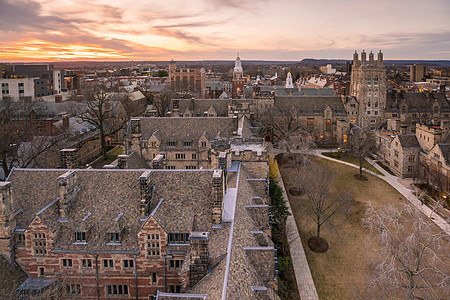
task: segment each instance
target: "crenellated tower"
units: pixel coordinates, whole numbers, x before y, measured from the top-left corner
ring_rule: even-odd
[[[380,49],[377,61],[375,62],[373,53],[369,52],[369,59],[367,65],[366,56],[366,52],[363,50],[361,54],[361,61],[359,61],[357,51],[353,55],[353,63],[351,76],[350,95],[356,97],[359,104],[357,124],[364,129],[373,130],[377,129],[383,123],[386,105],[386,71],[383,62],[383,54]]]

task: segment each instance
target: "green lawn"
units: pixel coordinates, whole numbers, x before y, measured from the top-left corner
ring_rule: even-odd
[[[108,153],[108,158],[109,159],[105,160],[100,159],[91,165],[93,169],[100,169],[105,165],[111,164],[112,162],[116,160],[118,155],[122,154],[123,149],[121,148],[123,147],[118,147],[112,151]]]
[[[341,152],[323,152],[322,154],[325,156],[336,159],[344,161],[355,165],[359,167],[359,162],[357,158],[349,154]],[[373,166],[366,160],[364,160],[363,167],[363,171],[368,170],[369,170],[380,175],[384,176],[382,173]]]

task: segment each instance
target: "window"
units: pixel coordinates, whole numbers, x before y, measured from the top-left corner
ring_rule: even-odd
[[[307,121],[307,130],[309,131],[313,131],[314,129],[314,118],[308,118]]]
[[[439,159],[440,159],[440,155],[435,153],[434,154],[434,158]]]
[[[154,272],[152,273],[151,274],[151,283],[153,284],[157,284],[157,274],[158,273]]]
[[[370,122],[370,123],[374,124],[372,123],[376,123],[376,120],[375,119],[371,119]]]
[[[38,276],[40,277],[44,277],[45,275],[45,268],[43,267],[39,267],[38,270]]]
[[[415,155],[413,154],[411,155],[409,155],[408,160],[411,161],[415,161]]]
[[[35,256],[46,256],[47,252],[46,251],[46,243],[45,234],[43,233],[37,233],[35,234],[34,235],[34,241],[33,239],[34,245],[34,252]]]
[[[156,147],[157,146],[156,142],[151,142],[151,147]]]
[[[103,268],[112,268],[114,267],[114,263],[113,259],[104,259],[103,262]]]
[[[175,159],[185,159],[185,154],[183,153],[176,153],[175,155]]]
[[[356,104],[350,104],[350,107],[356,107]]]
[[[375,102],[375,105],[373,106],[378,107],[378,102]]]
[[[197,169],[197,167],[195,166],[185,166],[186,169]]]
[[[413,173],[415,168],[414,166],[408,166],[408,173]]]
[[[134,260],[123,260],[123,267],[126,268],[134,268]]]
[[[118,232],[114,232],[112,233],[108,233],[109,237],[109,241],[112,243],[120,243],[120,237]]]
[[[372,113],[369,111],[367,111],[367,114],[370,115]]]
[[[197,154],[195,153],[192,154],[192,159],[197,159]]]
[[[179,285],[171,285],[169,286],[170,288],[170,292],[173,293],[181,293],[181,286]]]
[[[397,114],[392,114],[392,117],[397,117]]]
[[[128,285],[120,284],[110,284],[106,285],[106,294],[112,296],[110,295],[122,296],[129,295],[129,290]]]
[[[81,263],[82,268],[92,268],[92,260],[90,259],[82,259],[82,265]]]
[[[368,76],[367,81],[367,85],[369,86],[373,85],[372,84],[371,76]]]
[[[72,259],[62,259],[62,266],[67,268],[68,267],[72,267]]]
[[[81,284],[66,284],[66,295],[70,296],[75,295],[81,295]]]
[[[86,242],[86,232],[75,232],[75,241],[78,242]]]
[[[21,233],[16,233],[16,243],[15,241],[16,246],[25,246],[25,235]]]
[[[397,151],[395,151],[394,154],[395,157],[398,157],[399,156],[399,152]]]
[[[159,257],[160,255],[160,251],[159,234],[153,233],[155,234],[148,234],[147,237],[147,256],[150,257]]]
[[[175,166],[167,166],[164,168],[169,169],[176,169]]]
[[[169,233],[169,237],[168,239],[169,243],[179,243],[186,244],[188,243],[190,234],[188,233]]]
[[[401,111],[402,114],[405,114],[406,112],[406,106],[402,106]]]
[[[331,131],[332,130],[331,125],[331,120],[330,119],[326,119],[326,131]]]
[[[183,145],[185,147],[191,147],[191,142],[184,142]]]
[[[176,143],[173,141],[169,141],[168,143],[167,141],[167,146],[170,147],[175,147]]]
[[[377,115],[378,115],[378,111],[375,111],[374,114]]]
[[[181,260],[170,260],[169,268],[172,269],[179,269],[181,266],[183,261]]]
[[[374,85],[377,86],[378,86],[378,76],[375,76],[374,79]]]
[[[206,142],[202,142],[201,145],[201,147],[207,147],[207,143]]]

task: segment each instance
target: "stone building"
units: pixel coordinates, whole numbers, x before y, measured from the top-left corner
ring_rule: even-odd
[[[233,70],[232,89],[232,98],[240,98],[244,93],[244,86],[246,82],[246,78],[245,80],[243,76],[243,71],[242,64],[240,59],[239,54],[238,55],[235,62],[235,66]]]
[[[62,288],[53,292],[62,294],[61,298],[107,299],[120,297],[142,299],[176,299],[203,295],[202,299],[278,299],[272,287],[275,283],[275,248],[270,239],[269,204],[266,187],[268,167],[244,168],[244,162],[235,161],[229,169],[176,171],[156,170],[85,170],[14,169],[7,182],[0,184],[0,253],[20,266],[30,278],[37,281],[46,279],[50,285],[57,280]],[[266,156],[255,148],[254,152],[264,163]],[[16,293],[26,292],[25,286]],[[251,150],[246,157],[250,158]]]
[[[202,98],[204,98],[206,89],[206,77],[204,68],[196,69],[191,69],[177,68],[176,63],[172,60],[169,64],[169,77],[170,89],[175,92],[192,92],[201,95]]]
[[[369,55],[369,63],[367,64],[365,50],[361,54],[361,60],[358,59],[358,55],[356,51],[353,56],[353,63],[351,75],[350,95],[356,97],[359,103],[358,112],[358,121],[357,123],[361,128],[373,130],[378,129],[385,119],[384,115],[386,104],[386,71],[383,62],[383,54],[380,50],[376,63],[374,60],[374,55],[371,51]]]

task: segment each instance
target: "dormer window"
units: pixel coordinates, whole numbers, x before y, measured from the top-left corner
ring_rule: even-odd
[[[188,244],[189,242],[189,238],[190,234],[188,233],[169,233],[169,243],[175,243],[184,244]]]
[[[183,145],[185,147],[191,147],[191,142],[184,142]]]
[[[75,242],[86,242],[86,232],[75,232]]]
[[[120,243],[120,239],[119,234],[118,232],[115,232],[107,234],[109,235],[109,242],[112,243]]]
[[[167,141],[167,146],[170,147],[175,147],[176,143],[173,141],[169,141],[168,143]]]
[[[206,147],[207,145],[207,143],[206,142],[202,142],[201,145],[201,147]]]

